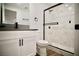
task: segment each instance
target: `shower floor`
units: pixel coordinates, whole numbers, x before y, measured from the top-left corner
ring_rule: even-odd
[[[58,53],[49,49],[45,49],[47,50],[47,56],[65,56],[63,55]],[[36,56],[41,56],[37,54],[36,54]]]
[[[56,52],[49,49],[47,49],[47,56],[63,56],[63,55]]]

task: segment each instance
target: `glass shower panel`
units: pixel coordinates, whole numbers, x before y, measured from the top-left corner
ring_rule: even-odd
[[[45,14],[45,22],[46,24],[49,23],[49,25],[47,25],[45,25],[45,37],[47,41],[51,44],[59,47],[66,50],[73,52],[74,50],[74,15],[75,17],[74,12],[74,4],[70,4],[72,3],[68,4],[70,3],[66,4],[62,4],[56,7],[52,8],[51,9],[46,11]],[[54,25],[50,25],[52,23],[55,23],[53,22],[58,22],[58,24],[56,25],[52,24]],[[49,30],[49,26],[51,27]]]

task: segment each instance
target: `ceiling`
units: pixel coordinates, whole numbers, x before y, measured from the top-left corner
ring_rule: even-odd
[[[4,5],[13,6],[17,8],[25,8],[25,9],[29,8],[29,3],[4,3]]]
[[[29,9],[29,3],[4,3],[5,6],[9,6],[19,8],[25,9]],[[46,6],[44,7],[47,8],[56,4],[58,3],[41,3]]]

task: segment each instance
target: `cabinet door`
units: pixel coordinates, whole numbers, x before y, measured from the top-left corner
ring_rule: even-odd
[[[23,44],[21,54],[24,56],[31,56],[36,55],[36,37],[35,36],[31,37],[33,36],[29,37],[24,37],[23,40]]]
[[[0,56],[16,56],[20,55],[20,53],[19,50],[20,52],[19,45],[19,40],[17,39],[9,39],[1,40],[0,38]]]

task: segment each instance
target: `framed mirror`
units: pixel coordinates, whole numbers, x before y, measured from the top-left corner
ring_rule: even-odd
[[[29,29],[29,24],[30,20],[29,22],[30,18],[30,7],[29,9],[30,4],[28,3],[0,3],[0,27],[2,30],[6,28],[7,29],[8,28],[12,29],[17,27],[14,26],[16,26],[16,24],[17,22],[17,26],[19,29]],[[5,28],[2,28],[3,27]]]
[[[30,17],[29,13],[30,13],[29,7],[29,3],[4,3],[4,14],[5,18],[4,23],[12,24],[16,22],[17,22],[22,25],[29,25],[29,15]]]

